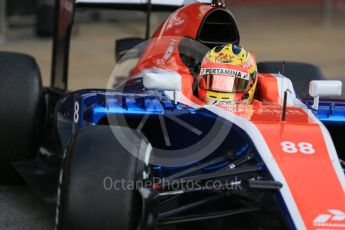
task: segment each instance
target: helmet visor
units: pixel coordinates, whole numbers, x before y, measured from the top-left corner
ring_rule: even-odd
[[[250,86],[250,80],[243,79],[236,77],[229,76],[223,75],[212,74],[208,74],[206,75],[202,75],[200,81],[200,87],[204,89],[213,91],[231,93],[240,92],[244,92],[248,90]]]

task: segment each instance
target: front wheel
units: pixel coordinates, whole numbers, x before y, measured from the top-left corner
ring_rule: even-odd
[[[44,122],[44,100],[42,83],[39,68],[34,58],[24,54],[9,52],[0,52],[0,96],[1,100],[0,107],[0,119],[1,123],[0,134],[0,143],[1,147],[0,156],[0,163],[6,163],[26,159],[32,157],[37,153],[39,145],[39,141],[42,134]],[[3,167],[0,167],[1,172]]]
[[[139,154],[144,151],[147,144],[144,137],[140,135],[133,135],[131,141],[134,147],[137,151],[138,157],[131,154],[121,145],[113,134],[109,126],[94,126],[80,129],[71,142],[67,149],[60,175],[60,181],[58,194],[57,219],[57,229],[64,230],[86,229],[91,230],[95,229],[110,230],[116,229],[127,230],[137,229],[141,204],[141,198],[139,192],[132,186],[142,175],[144,168],[143,162],[138,159]],[[130,128],[120,127],[115,127],[121,131],[125,132]]]

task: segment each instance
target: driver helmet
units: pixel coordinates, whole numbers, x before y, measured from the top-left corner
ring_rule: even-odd
[[[254,56],[243,48],[237,45],[232,44],[228,44],[215,47],[206,54],[202,62],[198,79],[199,80],[198,91],[199,98],[209,104],[230,104],[243,103],[248,104],[252,102],[253,100],[257,83],[258,75],[256,63]]]

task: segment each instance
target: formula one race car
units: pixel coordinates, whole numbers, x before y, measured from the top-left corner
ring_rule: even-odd
[[[170,9],[174,1],[153,1],[147,5],[137,1],[128,1],[124,4],[114,0],[59,0],[57,7],[58,20],[54,41],[52,86],[42,90],[39,70],[33,58],[20,54],[0,52],[0,76],[3,88],[0,95],[4,100],[0,107],[0,115],[3,127],[0,131],[2,164],[11,164],[42,198],[56,210],[56,225],[57,229],[234,229],[345,229],[345,191],[344,162],[345,100],[328,98],[341,95],[342,85],[340,81],[326,81],[318,67],[309,64],[290,62],[266,62],[255,65],[253,54],[241,48],[239,31],[233,16],[222,1],[194,2],[181,7],[165,20],[150,39],[124,39],[117,42],[117,65],[106,89],[87,89],[67,93],[67,79],[69,43],[75,7],[114,7],[156,10]],[[236,88],[235,93],[249,86],[257,89],[242,94],[238,102],[229,102],[229,94],[221,94],[219,90],[231,86]],[[235,59],[243,64],[241,69],[225,69]],[[203,68],[204,61],[214,58],[217,68]],[[135,64],[128,69],[129,59]]]

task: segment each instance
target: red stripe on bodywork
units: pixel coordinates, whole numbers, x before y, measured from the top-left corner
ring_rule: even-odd
[[[313,222],[320,214],[329,214],[328,210],[332,209],[343,211],[345,210],[345,196],[344,191],[330,159],[324,138],[320,127],[317,123],[282,122],[271,124],[260,120],[256,120],[254,115],[252,120],[262,134],[271,151],[273,156],[286,180],[307,229],[329,229],[329,227],[322,228],[322,226],[330,226],[334,229],[345,229],[345,220],[339,221],[335,221],[330,218],[326,222],[319,225]],[[281,143],[287,141],[295,143],[297,149],[299,143],[310,143],[315,150],[315,154],[304,154],[299,151],[296,153],[284,153]]]

